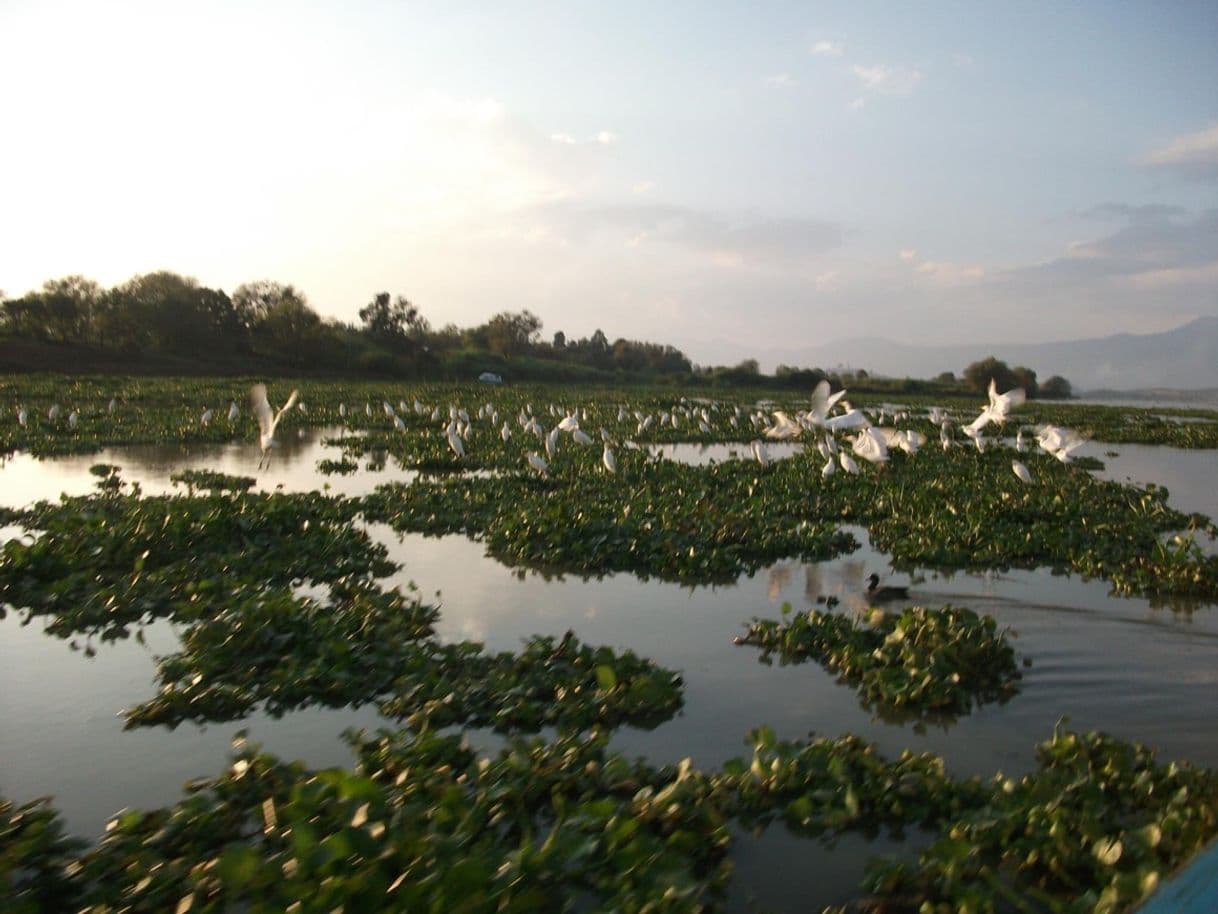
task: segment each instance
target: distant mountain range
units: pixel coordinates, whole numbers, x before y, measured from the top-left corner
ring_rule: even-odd
[[[1204,316],[1167,332],[1141,335],[1121,334],[1100,338],[1032,344],[996,342],[948,345],[912,345],[871,338],[852,338],[807,348],[774,350],[754,354],[768,371],[780,364],[803,367],[864,369],[876,376],[930,378],[948,370],[958,375],[968,364],[992,355],[1013,366],[1021,365],[1034,369],[1041,381],[1058,374],[1070,381],[1076,392],[1100,388],[1112,393],[1148,389],[1194,390],[1218,387],[1218,316]]]

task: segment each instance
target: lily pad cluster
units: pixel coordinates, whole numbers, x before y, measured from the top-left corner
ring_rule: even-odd
[[[942,608],[908,607],[898,614],[875,610],[867,620],[816,610],[791,614],[789,603],[783,606],[784,621],[755,619],[737,643],[761,647],[761,660],[768,663],[776,653],[783,664],[814,660],[857,689],[865,707],[921,713],[966,714],[976,705],[1011,698],[1021,677],[1014,651],[992,617],[979,615],[969,609],[946,606]]]

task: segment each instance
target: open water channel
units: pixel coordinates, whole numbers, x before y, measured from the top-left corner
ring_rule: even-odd
[[[886,557],[870,549],[864,529],[852,530],[863,546],[853,554],[822,563],[781,562],[727,586],[693,588],[618,574],[588,580],[517,572],[485,556],[481,544],[460,536],[429,538],[369,527],[403,567],[395,580],[441,602],[440,637],[484,641],[491,650],[514,649],[531,634],[561,635],[570,628],[583,642],[629,649],[683,675],[685,705],[679,716],[651,731],[619,729],[614,748],[662,762],[691,757],[703,769],[750,752],[743,739],[751,728],[768,723],[782,738],[857,733],[893,756],[905,747],[943,755],[953,775],[1017,774],[1034,768],[1034,748],[1064,715],[1077,729],[1099,729],[1158,748],[1161,757],[1218,768],[1218,607],[1156,606],[1144,599],[1111,597],[1104,582],[1042,573],[892,575]],[[347,728],[385,724],[373,708],[300,711],[277,720],[260,714],[238,724],[123,730],[117,711],[152,696],[154,657],[174,650],[177,635],[169,622],[148,627],[145,646],[132,640],[100,645],[92,659],[11,612],[0,625],[0,794],[18,802],[50,794],[72,833],[95,838],[120,807],[150,808],[175,802],[185,781],[218,773],[226,763],[231,737],[241,727],[272,752],[317,766],[350,764],[351,756],[338,735]],[[955,720],[926,725],[878,717],[860,706],[856,693],[815,664],[763,666],[757,650],[732,643],[753,616],[777,618],[784,602],[804,610],[833,595],[845,612],[864,607],[865,577],[871,573],[911,586],[911,602],[935,607],[949,602],[991,615],[1014,633],[1017,655],[1030,660],[1017,696]],[[20,455],[0,467],[0,503],[11,506],[93,491],[92,464],[115,463],[148,494],[169,490],[171,473],[192,468],[258,476],[259,487],[361,494],[384,482],[412,477],[397,469],[325,477],[316,470],[318,460],[338,454],[321,443],[333,430],[314,430],[282,442],[270,470],[257,475],[258,451],[252,443],[202,447],[126,447],[86,456],[39,461]],[[761,835],[739,834],[731,854],[737,866],[731,906],[736,910],[812,910],[853,897],[866,858],[879,853],[914,853],[917,843],[847,837],[832,844],[792,837],[777,824]],[[1158,447],[1088,445],[1085,452],[1106,461],[1105,477],[1166,485],[1174,507],[1218,516],[1218,454]],[[696,461],[731,459],[736,447],[665,447],[666,458]],[[473,742],[490,747],[495,738],[473,732]],[[0,541],[20,531],[0,529]]]

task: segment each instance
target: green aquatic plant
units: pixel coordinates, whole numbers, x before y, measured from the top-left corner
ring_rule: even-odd
[[[874,610],[867,620],[814,610],[793,613],[787,603],[783,608],[783,621],[754,619],[745,635],[736,639],[736,643],[761,647],[760,660],[768,663],[776,653],[783,664],[814,660],[857,689],[864,706],[891,710],[956,715],[969,713],[975,705],[1009,699],[1017,690],[1021,676],[1006,632],[999,632],[994,618],[951,606],[935,609],[911,606],[897,614]]]
[[[985,803],[945,825],[943,835],[920,855],[917,865],[877,864],[868,880],[868,889],[879,895],[917,901],[892,906],[891,910],[938,914],[968,910],[984,914],[1009,910],[1051,911],[1069,914],[1111,914],[1125,910],[1151,893],[1165,877],[1204,846],[1218,831],[1218,779],[1212,771],[1194,769],[1183,763],[1158,764],[1151,749],[1102,734],[1059,730],[1038,748],[1039,770],[1016,780],[998,776],[992,783]]]

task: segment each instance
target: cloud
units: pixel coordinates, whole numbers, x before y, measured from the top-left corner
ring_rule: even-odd
[[[839,57],[843,55],[844,50],[841,44],[832,42],[825,40],[815,42],[811,49],[811,53],[816,56],[833,57]]]
[[[798,85],[798,81],[788,74],[783,73],[770,76],[766,78],[765,82],[770,88],[779,89],[784,89],[791,88]]]
[[[573,244],[587,243],[600,236],[620,236],[624,245],[634,247],[652,243],[674,245],[714,255],[717,262],[730,264],[803,260],[839,246],[843,238],[843,227],[833,222],[802,218],[747,219],[723,213],[667,204],[621,204],[583,205],[565,201],[528,208],[519,212],[516,217],[533,226],[543,226],[548,235]]]
[[[948,286],[952,286],[980,280],[985,276],[985,271],[981,266],[928,260],[920,263],[915,267],[915,271],[919,274],[927,277],[936,284]]]
[[[854,65],[851,70],[861,82],[865,91],[880,95],[901,97],[910,95],[922,81],[923,75],[918,69],[879,64],[871,67]]]
[[[1198,132],[1177,137],[1161,148],[1154,150],[1140,158],[1137,163],[1145,167],[1172,171],[1184,177],[1204,181],[1218,180],[1218,123]]]
[[[562,145],[584,145],[589,144],[612,145],[618,141],[618,135],[611,131],[603,130],[585,139],[580,140],[567,133],[555,133],[550,135],[550,141]]]
[[[1076,214],[1082,218],[1106,221],[1126,221],[1132,223],[1154,223],[1166,221],[1176,217],[1187,215],[1188,211],[1184,208],[1179,206],[1160,204],[1133,205],[1109,202],[1095,206]]]
[[[1143,206],[1104,204],[1089,212],[1124,218],[1126,224],[1110,234],[1095,240],[1071,243],[1062,256],[1048,261],[1007,271],[1001,277],[1002,282],[1027,288],[1053,286],[1129,283],[1143,288],[1168,284],[1179,285],[1187,283],[1205,284],[1218,257],[1218,209],[1208,209],[1191,218],[1177,207]]]

